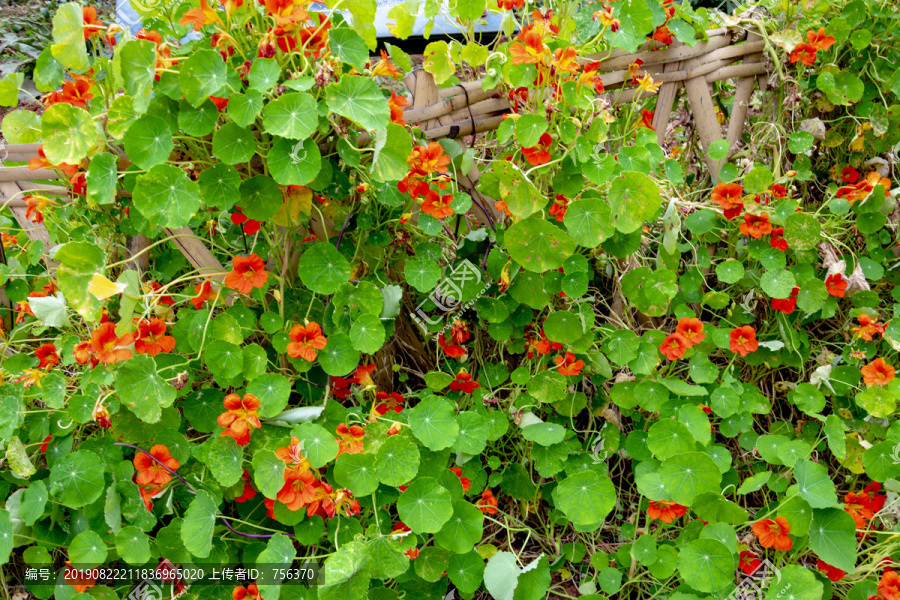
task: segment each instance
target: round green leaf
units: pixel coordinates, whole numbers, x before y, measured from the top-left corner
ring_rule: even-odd
[[[350,337],[345,334],[340,333],[329,336],[326,348],[322,350],[318,351],[318,360],[322,370],[329,375],[336,376],[344,376],[354,370],[359,363],[359,353],[354,347]]]
[[[298,273],[302,283],[313,292],[321,294],[334,294],[340,286],[350,278],[350,265],[346,258],[328,242],[322,242],[306,249],[301,256],[298,267]]]
[[[262,222],[270,220],[282,206],[283,200],[281,189],[272,178],[262,175],[258,175],[242,182],[239,189],[240,197],[240,204],[242,211],[248,218]]]
[[[696,539],[684,546],[678,554],[678,571],[688,585],[701,592],[710,593],[720,591],[733,584],[736,559],[734,552],[719,541],[711,539]]]
[[[92,158],[86,174],[87,196],[89,202],[95,204],[110,204],[114,202],[117,182],[117,159],[112,153],[102,153]]]
[[[838,505],[835,487],[824,466],[809,460],[798,460],[794,468],[794,473],[799,489],[800,496],[809,503],[812,508],[826,508],[833,507]]]
[[[809,250],[817,246],[821,239],[821,226],[819,222],[813,215],[802,213],[794,213],[785,218],[784,229],[784,237],[790,248],[797,250]]]
[[[401,520],[414,532],[420,534],[439,532],[453,515],[453,506],[450,493],[437,482],[436,478],[424,477],[416,480],[402,493],[396,504],[397,510]]]
[[[266,373],[250,381],[247,387],[247,392],[258,398],[260,402],[259,416],[265,418],[271,418],[276,416],[286,408],[291,393],[291,384],[283,375],[276,373]]]
[[[278,137],[268,155],[268,164],[271,176],[278,183],[282,185],[305,185],[313,181],[319,173],[321,166],[321,155],[317,144],[310,138],[300,141],[294,141]]]
[[[217,130],[213,137],[213,153],[216,158],[228,165],[233,165],[247,162],[256,155],[256,138],[251,130],[240,126],[234,123],[227,123]]]
[[[390,120],[390,110],[381,90],[375,82],[369,77],[347,75],[342,77],[339,82],[330,84],[326,90],[326,98],[328,109],[332,112],[347,118],[354,122],[364,130],[379,130],[385,128]]]
[[[471,410],[460,413],[457,417],[457,422],[459,426],[459,433],[454,448],[466,454],[477,455],[483,451],[490,436],[490,421],[485,417],[474,411]]]
[[[710,456],[701,452],[688,452],[673,456],[662,463],[659,470],[659,477],[666,491],[671,497],[673,501],[683,505],[689,506],[696,495],[705,492],[720,492],[719,485],[722,475],[716,464]]]
[[[423,400],[414,408],[409,411],[409,424],[413,433],[425,446],[434,451],[439,451],[452,445],[456,439],[459,431],[459,427],[456,421],[453,405],[448,401],[434,395]]]
[[[584,330],[580,316],[571,312],[557,311],[549,315],[544,322],[543,328],[547,338],[554,342],[562,343],[566,347],[570,346],[584,335]]]
[[[284,472],[284,461],[277,457],[274,451],[267,449],[262,449],[254,453],[252,461],[254,482],[259,490],[266,498],[274,499],[283,486],[284,482],[283,476]]]
[[[414,259],[406,262],[404,269],[404,274],[407,282],[419,292],[424,293],[431,291],[438,283],[441,277],[441,269],[434,261]]]
[[[480,510],[467,501],[459,500],[453,503],[453,515],[435,536],[435,540],[440,546],[457,554],[463,554],[471,550],[483,538],[483,526],[484,516]]]
[[[89,113],[85,110],[66,103],[57,103],[47,107],[41,118],[41,137],[42,147],[47,160],[52,164],[68,163],[77,165],[97,143],[97,130]]]
[[[143,170],[148,170],[152,167],[167,160],[174,147],[171,132],[167,123],[160,117],[149,115],[145,115],[130,125],[124,139],[125,151],[131,161]]]
[[[619,231],[626,234],[636,231],[642,227],[644,222],[654,216],[661,206],[662,200],[657,185],[648,177],[640,173],[630,171],[621,173],[613,182],[608,195],[609,203],[615,228]]]
[[[532,272],[541,273],[551,269],[558,269],[575,250],[575,244],[569,236],[561,229],[542,219],[534,218],[529,218],[514,224],[507,230],[505,238],[507,249],[511,257],[525,269]]]
[[[550,446],[564,441],[566,429],[562,426],[554,423],[544,423],[537,423],[527,426],[522,429],[523,436],[526,440],[531,441],[543,446]]]
[[[647,446],[657,459],[664,460],[676,455],[696,450],[695,440],[690,431],[685,425],[673,419],[662,419],[652,425],[648,431]]]
[[[317,103],[313,97],[307,93],[298,92],[284,94],[266,104],[262,111],[262,120],[265,130],[271,134],[294,140],[303,140],[310,137],[316,130],[318,123]]]
[[[784,299],[789,298],[796,284],[796,280],[793,273],[784,269],[773,269],[765,272],[760,279],[760,283],[763,290],[766,294],[775,299]]]
[[[419,469],[420,455],[417,446],[409,440],[399,435],[395,435],[388,438],[378,449],[376,453],[375,471],[382,484],[395,487],[409,483],[416,475]]]
[[[139,528],[135,526],[129,526],[121,529],[116,535],[116,549],[120,557],[127,563],[133,565],[142,565],[148,561],[151,557],[150,545],[148,536]]]
[[[456,554],[451,556],[447,568],[447,575],[451,582],[462,592],[466,594],[473,594],[482,583],[485,569],[484,560],[476,551],[472,550],[464,554]]]
[[[207,345],[203,353],[204,362],[213,374],[218,378],[229,380],[234,378],[241,374],[243,369],[243,354],[240,347],[234,344],[220,340],[214,340]]]
[[[809,529],[809,541],[810,547],[822,561],[846,572],[854,572],[857,558],[856,545],[856,527],[852,516],[844,510],[837,508],[815,509]]]
[[[274,58],[256,58],[251,66],[248,76],[249,87],[260,92],[267,92],[278,83],[279,78],[281,74],[281,68],[278,63]]]
[[[822,600],[824,592],[824,585],[814,574],[813,570],[805,567],[794,565],[790,565],[779,568],[775,580],[770,583],[766,591],[765,600]],[[852,565],[848,571],[853,572]],[[855,540],[852,545],[855,546]]]
[[[162,413],[162,409],[171,406],[176,398],[177,392],[168,381],[159,375],[155,359],[146,354],[136,356],[124,363],[116,372],[116,386],[120,399],[138,418],[148,423],[154,423],[159,421]]]
[[[557,506],[571,522],[577,525],[600,525],[616,505],[616,493],[614,485],[607,477],[600,476],[593,469],[574,473],[560,482],[553,492]]]
[[[223,487],[231,487],[240,481],[243,471],[243,450],[231,436],[217,436],[209,444],[205,462],[215,478]]]
[[[185,512],[181,525],[181,539],[185,549],[198,558],[206,558],[210,555],[217,511],[217,505],[210,493],[200,488]]]
[[[159,164],[153,167],[146,173],[138,178],[133,194],[134,205],[144,217],[162,227],[179,228],[187,226],[190,220],[200,207],[199,185],[190,180],[184,170],[170,165]]]
[[[302,445],[303,452],[313,468],[321,468],[336,457],[339,451],[339,446],[334,436],[321,426],[313,423],[303,423],[292,430],[292,435],[298,437]]]
[[[198,179],[199,191],[204,203],[209,207],[214,207],[228,211],[241,199],[240,191],[241,179],[234,167],[220,163],[213,166],[201,172]]]
[[[58,460],[51,469],[49,481],[51,496],[56,497],[62,505],[72,508],[80,508],[95,501],[104,492],[104,470],[103,465],[96,454],[86,450],[71,453]]]
[[[264,101],[262,95],[256,90],[251,89],[244,93],[240,93],[232,94],[229,99],[227,108],[228,114],[238,126],[247,127],[255,121],[257,116],[264,106]]]
[[[69,559],[75,567],[90,569],[98,566],[104,562],[107,556],[107,548],[102,538],[96,532],[89,530],[85,530],[73,538],[68,549]]]
[[[217,107],[211,100],[206,100],[199,107],[195,108],[183,102],[178,113],[178,126],[186,133],[191,136],[200,137],[206,136],[213,132],[215,125],[218,120],[219,114]]]
[[[364,314],[354,321],[350,331],[350,338],[354,348],[366,354],[374,354],[381,348],[384,343],[386,334],[384,326],[379,317],[369,314]]]
[[[179,64],[179,85],[186,101],[193,106],[198,106],[212,95],[216,95],[219,90],[224,86],[227,80],[227,68],[218,52],[209,48],[196,50],[190,54],[188,58]]]
[[[716,275],[719,280],[727,284],[735,284],[743,278],[745,271],[743,264],[736,260],[732,259],[721,263],[716,266]]]
[[[376,461],[375,455],[358,453],[359,454],[343,453],[337,458],[334,468],[334,474],[335,480],[339,486],[349,489],[355,497],[366,496],[373,493],[378,488],[379,480],[375,465]]]

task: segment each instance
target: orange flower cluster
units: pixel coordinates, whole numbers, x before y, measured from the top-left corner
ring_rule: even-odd
[[[874,336],[883,336],[887,324],[878,324],[878,316],[872,316],[866,313],[862,313],[856,317],[860,325],[857,327],[853,327],[852,331],[857,338],[867,341],[873,341]]]
[[[339,449],[338,456],[344,453],[356,454],[364,451],[364,446],[363,439],[365,435],[365,429],[357,425],[352,425],[348,427],[344,422],[337,426],[336,431],[337,435],[336,440],[339,445]]]
[[[358,514],[361,508],[358,501],[353,498],[349,490],[342,489],[334,490],[332,486],[318,478],[318,471],[313,469],[309,461],[303,454],[303,446],[299,438],[293,436],[288,446],[279,448],[275,455],[285,463],[285,469],[283,474],[284,484],[275,499],[286,506],[288,510],[295,511],[306,508],[308,518],[318,515],[325,519],[330,519],[339,514],[350,516]]]
[[[879,185],[883,186],[885,198],[890,196],[889,192],[891,188],[891,183],[889,179],[883,177],[876,171],[871,171],[866,178],[839,188],[836,193],[836,198],[845,199],[852,205],[855,201],[865,200],[874,190]],[[858,179],[858,172],[856,176]]]
[[[157,317],[150,320],[141,320],[138,324],[138,331],[135,337],[134,347],[137,354],[148,354],[151,356],[156,356],[161,353],[167,353],[174,350],[176,342],[174,337],[166,335],[166,323]]]
[[[801,43],[797,45],[790,55],[790,63],[802,62],[805,66],[811,66],[815,63],[817,56],[817,51],[825,50],[831,47],[836,41],[834,37],[825,35],[824,28],[820,28],[817,32],[813,30],[808,30],[806,35],[807,39],[807,43]]]
[[[542,328],[539,331],[539,339],[533,333],[525,336],[525,341],[528,348],[527,357],[529,359],[533,358],[534,354],[542,355],[546,355],[553,351],[558,351],[562,349],[562,344],[557,342],[551,342],[546,336]]]
[[[401,193],[408,194],[413,199],[423,198],[422,211],[440,220],[453,215],[455,211],[451,206],[453,199],[453,195],[440,193],[446,189],[449,182],[449,177],[440,176],[435,180],[438,190],[432,189],[428,177],[434,174],[442,174],[447,173],[451,158],[445,154],[441,145],[432,141],[426,146],[415,146],[407,159],[409,170],[405,178],[398,183],[398,189]]]
[[[391,98],[388,99],[388,104],[390,111],[391,121],[396,124],[403,126],[405,126],[406,122],[404,118],[404,107],[409,106],[408,101],[405,97],[397,95],[395,91],[391,89]]]
[[[217,423],[226,429],[219,435],[233,437],[239,446],[243,446],[250,442],[251,429],[258,429],[262,427],[258,415],[260,401],[253,395],[248,393],[242,397],[237,394],[230,394],[225,397],[223,404],[226,411],[218,416]]]
[[[133,459],[133,464],[137,472],[134,479],[140,490],[140,494],[148,511],[152,510],[152,497],[160,493],[163,489],[172,479],[171,471],[177,470],[180,465],[179,461],[171,456],[169,449],[164,444],[156,444],[151,449],[149,455],[144,452],[138,452]]]
[[[232,261],[233,271],[227,274],[223,282],[226,287],[233,289],[243,294],[249,294],[253,289],[264,287],[268,279],[269,275],[265,269],[265,265],[261,257],[254,253],[246,257],[235,256]]]
[[[671,501],[651,501],[649,503],[647,513],[648,518],[660,520],[665,523],[670,524],[677,518],[684,516],[687,511],[686,507]]]
[[[674,0],[664,0],[662,3],[662,7],[666,15],[666,18],[663,24],[655,28],[652,37],[652,39],[666,45],[672,44],[674,40],[667,26],[667,24],[675,14]]]
[[[471,335],[466,323],[459,319],[455,319],[451,327],[449,341],[444,335],[443,330],[438,337],[438,343],[444,353],[451,358],[459,358],[466,355],[466,350],[462,345],[470,339]]]
[[[124,347],[133,344],[136,338],[132,332],[119,337],[116,332],[116,325],[107,321],[91,333],[91,341],[84,341],[75,345],[73,349],[73,357],[78,364],[86,364],[91,363],[92,368],[100,363],[111,364],[130,359],[133,351]]]
[[[886,568],[878,584],[876,596],[869,597],[869,600],[900,600],[900,575],[892,569]]]
[[[663,355],[670,360],[676,360],[684,356],[686,350],[701,342],[705,339],[704,327],[702,322],[696,318],[685,317],[680,319],[677,325],[675,332],[667,336],[660,346],[660,350]]]
[[[729,347],[731,351],[744,357],[758,349],[759,343],[756,337],[756,330],[751,326],[747,325],[733,329],[730,333]]]
[[[492,515],[498,513],[498,501],[490,489],[487,489],[482,492],[481,497],[476,503],[476,507],[484,514]]]
[[[322,333],[321,327],[316,322],[310,322],[305,325],[296,324],[292,327],[289,333],[289,337],[291,341],[287,346],[287,353],[292,358],[302,358],[309,362],[315,361],[317,357],[317,350],[323,350],[327,345],[327,339]]]
[[[881,358],[876,358],[873,362],[861,368],[861,372],[864,382],[867,386],[876,385],[885,386],[895,378],[895,369],[889,365]]]
[[[775,520],[769,519],[763,519],[753,524],[752,529],[753,533],[758,537],[760,545],[764,548],[768,549],[773,547],[777,550],[786,551],[791,549],[793,541],[789,536],[790,528],[787,520],[783,517],[778,516]]]
[[[886,500],[886,496],[878,494],[881,489],[881,484],[877,482],[872,482],[860,492],[850,492],[845,495],[844,502],[844,510],[852,516],[857,530],[863,530],[868,529],[876,514],[882,510]],[[864,536],[863,532],[857,535]]]

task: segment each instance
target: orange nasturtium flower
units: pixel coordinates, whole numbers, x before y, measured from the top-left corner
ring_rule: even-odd
[[[895,378],[895,369],[889,365],[881,358],[876,358],[873,362],[861,368],[861,373],[865,384],[870,386],[873,385],[886,385]]]
[[[55,345],[51,343],[45,343],[37,348],[35,351],[35,355],[39,360],[38,369],[48,369],[52,366],[57,365],[59,361]]]
[[[240,586],[236,586],[232,592],[232,596],[233,600],[263,600],[260,594],[256,583],[251,583],[246,587]]]
[[[148,354],[151,356],[155,356],[161,353],[167,353],[172,351],[175,347],[176,342],[174,338],[166,335],[166,324],[163,320],[154,317],[150,321],[142,320],[138,326],[138,332],[135,342],[135,352],[138,354]]]
[[[312,362],[316,360],[317,355],[316,351],[324,349],[327,345],[327,339],[322,333],[321,327],[316,322],[311,322],[306,325],[295,324],[289,332],[289,336],[292,341],[287,346],[287,353],[292,358],[302,358],[308,362]]]
[[[233,271],[227,274],[224,280],[224,285],[243,294],[248,294],[255,288],[259,288],[263,287],[268,279],[269,275],[265,270],[265,265],[261,257],[254,253],[246,257],[240,256],[235,256],[233,260]]]
[[[292,436],[289,446],[278,448],[275,455],[286,464],[284,476],[286,480],[290,478],[295,477],[297,473],[310,470],[311,465],[303,453],[303,446],[298,437]]]
[[[482,492],[482,497],[476,502],[476,506],[482,513],[492,515],[498,513],[498,501],[490,489],[487,489]]]
[[[711,200],[723,209],[725,218],[730,220],[740,214],[744,207],[743,196],[743,189],[741,185],[736,183],[720,183],[714,189],[711,198]]]
[[[361,385],[366,386],[371,386],[375,385],[371,377],[376,368],[375,363],[367,365],[361,365],[354,370],[353,378]]]
[[[823,27],[818,30],[817,32],[813,30],[808,30],[806,34],[808,44],[814,47],[817,51],[822,50],[826,50],[832,46],[836,41],[834,37],[825,35],[825,28]]]
[[[549,150],[552,143],[552,138],[549,133],[545,133],[540,136],[538,144],[534,147],[522,149],[522,153],[526,161],[533,166],[537,166],[545,164],[549,162],[551,158]]]
[[[43,214],[49,206],[56,206],[56,203],[46,196],[36,195],[28,195],[24,197],[26,205],[26,210],[25,217],[33,223],[42,224],[45,216]]]
[[[219,415],[217,419],[219,426],[226,428],[220,435],[232,437],[240,447],[245,445],[250,441],[251,428],[260,429],[261,425],[258,415],[258,411],[260,404],[259,400],[251,394],[245,394],[242,399],[238,394],[230,394],[225,397],[223,404],[226,411]]]
[[[65,564],[69,567],[64,570],[64,579],[65,583],[71,586],[78,593],[82,593],[96,585],[96,577],[90,577],[90,570],[82,571],[71,568],[71,562],[67,560]]]
[[[874,317],[866,313],[861,313],[857,318],[861,326],[852,329],[856,337],[868,341],[873,341],[873,335],[884,335],[884,326],[878,324],[878,316]]]
[[[395,91],[391,89],[391,98],[388,99],[388,104],[390,111],[391,121],[396,124],[403,126],[405,126],[406,122],[404,118],[404,112],[403,108],[409,106],[408,101],[405,97],[397,95]]]
[[[558,372],[563,375],[579,375],[584,366],[584,360],[575,360],[575,355],[570,352],[566,352],[564,356],[560,356],[556,357],[555,361],[558,368]]]
[[[843,277],[841,273],[834,273],[826,278],[825,282],[827,291],[829,295],[841,298],[845,297],[848,285],[848,281]]]
[[[179,22],[181,26],[192,24],[194,31],[200,31],[204,25],[222,22],[215,9],[210,6],[206,0],[200,0],[200,7],[190,9],[184,13]]]
[[[337,426],[336,431],[337,435],[336,440],[339,445],[339,449],[338,456],[344,453],[354,454],[363,452],[364,449],[363,438],[365,434],[365,429],[357,425],[352,425],[348,427],[344,422]]]
[[[376,400],[380,402],[374,406],[375,410],[379,415],[383,415],[390,411],[398,413],[402,411],[405,400],[402,395],[395,392],[389,393],[385,391],[381,391],[376,394]]]
[[[390,60],[387,53],[383,50],[380,50],[381,60],[371,68],[371,74],[374,76],[385,76],[399,79],[402,75],[402,74],[394,64]]]
[[[836,582],[842,579],[846,574],[845,572],[817,558],[817,570],[825,574],[832,582]]]
[[[465,394],[470,394],[474,392],[474,390],[480,387],[480,385],[477,381],[473,381],[470,373],[463,371],[455,376],[454,380],[450,382],[449,389],[452,391],[459,391]]]
[[[252,499],[257,495],[257,491],[252,484],[252,478],[248,471],[244,470],[241,478],[244,484],[242,492],[240,495],[235,497],[235,502],[242,503],[246,502]]]
[[[419,170],[424,175],[428,175],[432,173],[446,173],[451,160],[449,156],[445,154],[441,145],[433,141],[426,146],[415,146],[407,160],[407,163],[410,168]]]
[[[559,48],[553,52],[552,64],[559,73],[566,73],[573,74],[577,73],[579,69],[579,65],[577,61],[578,57],[577,53],[574,47],[570,46],[565,49]]]
[[[789,536],[790,528],[786,518],[778,516],[775,520],[769,519],[763,519],[753,524],[752,529],[753,533],[759,538],[760,545],[764,548],[770,548],[774,547],[777,550],[786,551],[791,549],[793,541]]]
[[[130,333],[125,335],[120,338],[115,332],[116,326],[112,323],[108,322],[103,324],[97,329],[92,332],[91,339],[91,343],[93,350],[93,357],[100,362],[109,364],[130,359],[133,356],[131,350],[122,347],[134,343],[134,335]]]
[[[647,516],[651,519],[658,519],[668,524],[672,523],[675,519],[686,515],[686,507],[671,501],[650,501],[647,512]]]
[[[697,318],[684,317],[679,320],[676,328],[676,332],[684,336],[688,342],[688,347],[692,347],[705,339],[704,326],[701,320]]]
[[[759,239],[772,233],[773,227],[769,220],[768,214],[764,213],[757,215],[744,213],[743,217],[745,222],[741,223],[739,228],[742,233],[755,239]]]
[[[790,55],[789,60],[792,65],[798,61],[809,67],[815,63],[817,57],[816,53],[818,49],[814,46],[806,43],[800,43],[795,48]]]
[[[463,476],[462,469],[458,467],[453,467],[449,469],[459,478],[464,492],[468,492],[471,487],[471,482],[469,478]]]
[[[425,195],[425,199],[421,207],[422,211],[438,220],[442,220],[447,217],[452,216],[455,212],[451,205],[453,201],[453,194],[446,194],[442,195],[430,189]]]
[[[538,64],[542,62],[544,57],[549,54],[549,50],[543,43],[542,35],[538,29],[532,24],[524,27],[513,43],[509,47],[509,53],[511,57],[513,65],[528,64]]]
[[[682,357],[691,345],[688,339],[682,334],[677,331],[667,336],[660,346],[660,350],[663,355],[670,360],[676,360]]]
[[[730,333],[730,338],[729,347],[732,352],[739,354],[744,357],[758,349],[759,345],[756,335],[756,330],[751,326],[747,325],[733,329]]]
[[[169,449],[164,444],[156,444],[149,450],[153,458],[144,452],[138,452],[133,459],[134,468],[138,471],[135,481],[139,486],[161,486],[167,484],[173,477],[165,467],[174,471],[178,469],[180,465],[179,461],[171,456]]]
[[[212,288],[211,282],[208,279],[202,282],[197,284],[194,289],[195,297],[190,300],[195,309],[199,310],[203,303],[216,297],[217,293]]]
[[[82,7],[83,19],[83,37],[86,41],[93,35],[100,32],[105,27],[102,21],[97,19],[97,12],[95,7],[91,6]]]

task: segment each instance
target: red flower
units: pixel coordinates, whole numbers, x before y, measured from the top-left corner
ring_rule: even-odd
[[[873,317],[865,313],[861,313],[857,318],[860,324],[859,328],[854,326],[853,331],[856,337],[868,341],[873,341],[873,335],[884,335],[884,326],[878,324],[878,317]]]
[[[828,564],[820,559],[817,559],[817,569],[825,574],[832,582],[836,582],[842,579],[846,573],[839,569]]]
[[[208,97],[213,103],[216,107],[219,112],[223,110],[227,107],[229,100],[228,98],[224,98],[213,96]],[[228,48],[228,49],[232,55],[234,50],[232,46]]]
[[[341,400],[345,400],[350,395],[351,391],[350,386],[355,383],[358,383],[355,378],[345,378],[337,376],[330,376],[331,392],[333,396]]]
[[[834,37],[825,35],[825,28],[824,27],[816,31],[812,30],[808,30],[806,34],[808,44],[813,47],[817,51],[822,50],[826,50],[832,46],[836,41]]]
[[[730,333],[730,339],[729,346],[731,351],[745,357],[758,349],[759,344],[756,338],[756,332],[754,328],[748,325],[733,329]]]
[[[543,133],[539,139],[539,143],[535,146],[530,148],[523,148],[522,153],[526,161],[533,166],[539,166],[547,163],[551,160],[551,156],[549,149],[552,142],[552,138],[549,133]]]
[[[500,10],[504,10],[509,11],[515,8],[522,8],[524,5],[524,0],[497,0],[497,5]]]
[[[95,7],[91,6],[82,7],[83,21],[83,38],[86,40],[103,29],[104,23],[97,19],[97,12]]]
[[[762,213],[761,215],[743,214],[744,221],[739,228],[742,233],[755,239],[759,239],[766,235],[771,234],[773,230],[773,226],[769,221],[768,213]]]
[[[487,489],[482,492],[482,497],[476,502],[476,506],[482,513],[491,515],[498,513],[498,501],[490,489]]]
[[[783,185],[777,184],[771,188],[772,196],[779,199],[786,197],[787,193],[786,189]]]
[[[832,296],[841,298],[845,297],[848,284],[847,280],[843,277],[841,273],[836,273],[827,277],[825,281],[827,292]]]
[[[64,580],[66,584],[72,586],[76,593],[82,593],[96,585],[96,577],[91,577],[91,570],[83,571],[71,568],[71,562],[67,560],[65,564],[69,567],[64,570]]]
[[[789,298],[785,299],[772,299],[771,304],[772,309],[781,312],[786,315],[789,315],[793,313],[796,307],[797,299],[800,289],[799,287],[794,287]]]
[[[199,310],[203,303],[211,299],[214,293],[212,290],[211,282],[207,280],[196,285],[194,290],[195,296],[190,301],[196,310]]]
[[[861,372],[865,384],[870,386],[873,385],[886,385],[895,378],[895,369],[889,365],[881,358],[876,358],[873,362],[861,368]]]
[[[84,341],[77,344],[73,347],[73,357],[78,364],[86,364],[90,361],[94,368],[100,361],[94,357],[94,351],[92,343],[89,341]]]
[[[639,128],[647,128],[656,131],[652,124],[654,116],[654,112],[646,109],[641,109],[641,113],[642,117],[641,120],[637,122],[636,127]]]
[[[558,372],[563,375],[579,375],[584,367],[584,360],[575,360],[575,355],[570,352],[566,352],[564,356],[560,356],[556,357],[555,361],[558,368]]]
[[[704,326],[701,319],[685,317],[679,320],[675,332],[680,334],[685,337],[688,343],[688,348],[700,343],[705,339]]]
[[[242,480],[244,483],[244,488],[240,496],[235,497],[235,502],[242,503],[252,499],[257,495],[257,491],[253,486],[251,477],[248,471],[244,470],[242,476]]]
[[[556,221],[561,223],[564,222],[564,218],[570,201],[567,197],[561,194],[557,194],[555,199],[549,209],[549,214],[555,217]]]
[[[786,518],[778,516],[775,520],[769,519],[763,519],[753,524],[752,529],[753,533],[759,538],[759,542],[762,547],[767,549],[773,547],[777,550],[784,551],[790,550],[792,546],[792,539],[788,536],[790,528]]]
[[[691,345],[687,338],[680,333],[676,332],[667,336],[660,346],[660,350],[663,355],[670,360],[676,360],[682,357]]]
[[[451,358],[458,358],[464,356],[466,353],[466,349],[459,345],[448,342],[445,338],[443,332],[439,333],[438,341],[439,345],[444,353]]]
[[[752,575],[759,567],[762,564],[760,559],[752,552],[748,551],[741,551],[739,557],[739,568],[747,575]]]
[[[453,199],[452,194],[441,195],[430,189],[425,195],[425,199],[421,207],[423,212],[430,215],[436,219],[441,220],[454,214],[454,210],[451,206]]]
[[[732,183],[720,183],[714,189],[711,198],[711,200],[723,209],[725,218],[729,220],[740,214],[744,207],[743,196],[743,189],[740,184]]]
[[[327,339],[322,333],[321,327],[316,322],[310,322],[306,325],[295,324],[289,332],[289,336],[292,342],[287,345],[287,353],[292,358],[302,358],[310,363],[316,360],[317,355],[316,351],[324,349],[327,345]]]
[[[178,469],[180,465],[179,461],[172,457],[167,447],[161,444],[152,446],[149,457],[145,452],[137,452],[132,463],[137,471],[135,482],[141,486],[148,486],[152,485],[161,486],[165,485],[172,479],[172,475],[165,467],[174,471]]]
[[[471,375],[467,372],[460,372],[449,385],[450,391],[461,391],[462,393],[469,394],[473,393],[475,389],[479,388],[480,386],[477,382],[471,380]]]
[[[647,516],[651,519],[658,519],[668,524],[672,523],[675,519],[684,516],[687,510],[685,506],[669,501],[649,501]]]
[[[404,398],[399,394],[394,392],[390,393],[383,391],[376,393],[376,400],[382,401],[374,407],[380,416],[390,411],[400,413],[403,409]]]
[[[784,234],[784,228],[774,228],[770,240],[770,246],[783,252],[787,250],[789,246],[783,236]]]
[[[220,427],[227,428],[219,435],[233,437],[239,446],[245,446],[249,441],[252,428],[258,429],[262,427],[257,413],[260,405],[259,399],[250,394],[245,394],[242,399],[238,394],[230,394],[225,397],[223,404],[226,411],[218,416],[217,421]]]
[[[841,178],[844,182],[848,183],[853,184],[857,183],[860,177],[859,172],[852,166],[847,166],[842,169]]]
[[[107,322],[103,324],[92,333],[91,341],[94,357],[100,362],[111,364],[120,361],[126,360],[131,358],[132,354],[131,350],[121,347],[132,344],[134,340],[134,335],[129,333],[120,338],[115,331],[115,324]]]
[[[244,215],[239,207],[235,206],[235,211],[230,214],[230,219],[234,225],[243,225],[243,230],[246,235],[254,235],[261,229],[261,222],[251,219]]]
[[[365,429],[357,425],[352,425],[348,427],[344,422],[337,426],[336,431],[338,437],[336,439],[339,445],[339,449],[338,456],[346,452],[352,454],[364,452],[363,438],[365,434]]]
[[[404,112],[403,108],[408,106],[408,101],[404,96],[399,96],[391,89],[391,98],[388,99],[388,105],[390,110],[391,120],[394,123],[405,127],[406,123],[404,117]]]
[[[798,44],[790,55],[789,59],[791,64],[793,64],[799,61],[809,67],[815,63],[816,59],[816,54],[817,48],[809,44],[803,43]]]
[[[253,253],[247,257],[235,256],[233,260],[233,271],[227,274],[224,280],[224,285],[243,294],[249,294],[253,289],[263,287],[268,279],[269,274],[265,270],[265,265],[262,259],[257,254]]]
[[[172,351],[175,347],[176,342],[174,338],[166,335],[166,323],[162,320],[155,317],[149,321],[143,320],[138,324],[138,333],[135,342],[135,352],[139,354],[148,354],[152,357],[164,352],[167,353]]]
[[[367,365],[362,365],[356,368],[353,376],[357,381],[360,384],[364,386],[370,386],[374,385],[371,375],[376,368],[376,364],[371,364]]]
[[[453,467],[449,469],[455,474],[456,474],[460,481],[464,492],[468,492],[471,487],[471,482],[468,478],[464,477],[462,473],[462,469],[458,467]]]
[[[42,444],[39,449],[40,453],[45,453],[47,450],[48,445],[51,440],[53,436],[52,434],[48,434],[42,441]]]
[[[232,596],[233,600],[263,600],[259,593],[258,588],[256,583],[252,583],[246,587],[240,586],[236,586],[232,592]]]
[[[35,356],[40,360],[38,367],[40,369],[48,369],[52,366],[57,365],[59,361],[55,345],[51,343],[45,343],[37,348],[35,351]]]

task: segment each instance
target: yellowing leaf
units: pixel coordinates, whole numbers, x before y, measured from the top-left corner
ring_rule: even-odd
[[[94,274],[88,286],[88,292],[101,301],[123,292],[127,286],[125,283],[115,283],[104,276],[99,274]]]
[[[311,212],[312,191],[307,187],[303,186],[299,189],[289,188],[285,195],[284,202],[281,207],[272,219],[273,223],[280,226],[289,226],[297,224],[306,223]],[[301,219],[300,214],[304,214],[307,218]]]

